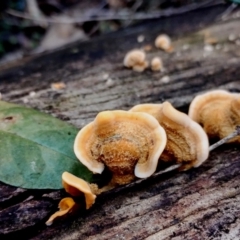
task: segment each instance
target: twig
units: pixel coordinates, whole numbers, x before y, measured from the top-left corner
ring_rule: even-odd
[[[238,4],[234,3],[233,3],[225,10],[227,11],[225,11],[221,14],[220,18],[223,20],[227,19],[227,18],[238,6]]]
[[[39,18],[44,18],[44,17],[40,9],[39,8],[37,3],[36,0],[26,0],[27,9],[29,14],[32,18],[37,20]]]
[[[101,195],[104,195],[106,192],[106,194],[111,193],[116,193],[122,190],[133,187],[134,186],[146,181],[147,180],[149,180],[149,178],[143,178],[145,179],[138,179],[133,182],[130,183],[125,185],[119,186],[108,191],[102,193]],[[157,172],[152,175],[151,176],[150,178],[153,179],[168,172],[172,172],[177,169],[182,165],[178,164],[175,164],[177,165],[173,165],[161,171]]]
[[[38,18],[37,21],[39,22],[44,21],[42,22],[55,23],[63,23],[67,24],[80,23],[92,21],[96,21],[117,20],[135,20],[152,19],[169,16],[181,14],[198,9],[203,8],[210,7],[223,4],[225,2],[221,0],[208,0],[204,2],[199,4],[196,3],[190,4],[187,6],[181,7],[177,9],[172,8],[167,10],[154,11],[152,12],[146,13],[140,12],[142,13],[133,13],[129,11],[129,13],[124,13],[112,11],[108,10],[109,11],[100,11],[97,13],[93,15],[89,15],[78,18],[61,19],[44,17],[45,18]],[[30,20],[35,20],[32,16],[26,13],[22,13],[11,9],[6,11],[7,14],[17,17]]]
[[[228,136],[222,139],[209,147],[209,152],[224,144],[230,140],[237,136],[240,136],[240,126],[237,126],[235,131]],[[112,189],[104,193],[107,193],[105,194],[112,193],[116,193],[120,191],[125,189],[130,188],[143,182],[147,180],[149,178],[144,178],[146,179],[139,179],[131,183],[115,188]],[[168,172],[172,172],[177,169],[182,165],[180,164],[175,164],[161,171],[154,173],[151,177],[151,179],[155,178]]]
[[[222,139],[221,140],[214,144],[209,147],[209,152],[224,144],[235,137],[239,135],[240,135],[240,126],[237,126],[234,132],[229,135],[226,137]]]
[[[38,22],[39,22],[40,19],[41,25],[41,26],[46,28],[48,24],[45,17],[39,8],[38,4],[36,0],[26,0],[27,9],[30,17],[32,17],[32,20]]]

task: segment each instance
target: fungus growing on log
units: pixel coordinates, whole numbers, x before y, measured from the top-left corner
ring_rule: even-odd
[[[223,90],[214,90],[198,96],[194,98],[190,105],[189,112],[189,117],[195,121],[202,125],[209,138],[218,138],[222,139],[232,133],[240,123],[240,94],[235,93],[231,93],[227,91]],[[240,137],[238,136],[228,142],[240,142]]]
[[[208,149],[209,145],[208,139],[206,134],[200,125],[192,120],[192,119],[185,114],[176,110],[169,102],[165,102],[162,104],[142,104],[134,107],[129,111],[145,112],[150,114],[155,117],[165,130],[167,135],[167,142],[166,147],[160,157],[161,160],[168,162],[180,163],[182,165],[180,170],[186,170],[192,167],[197,167],[203,163],[208,157],[209,151]]]
[[[161,114],[162,104],[154,104],[150,103],[146,103],[144,104],[140,104],[136,105],[129,110],[129,111],[134,112],[143,112],[147,113],[151,115],[159,121],[161,117]]]
[[[124,66],[130,68],[131,68],[135,71],[139,72],[143,72],[148,66],[148,62],[146,60],[146,55],[144,51],[137,49],[136,49],[129,51],[125,56],[123,62]]]
[[[58,218],[60,218],[66,215],[72,211],[75,205],[75,201],[70,197],[65,197],[67,198],[63,198],[59,203],[58,208],[59,206],[59,211],[56,212],[52,215],[51,216],[47,221],[46,224],[48,226],[52,225],[53,221],[54,221]]]
[[[78,159],[91,171],[95,173],[102,173],[106,165],[106,167],[112,172],[112,179],[110,184],[115,185],[127,184],[132,181],[135,177],[146,178],[150,176],[155,172],[159,158],[166,145],[166,134],[164,130],[159,124],[155,118],[146,113],[139,113],[118,110],[114,111],[108,111],[100,112],[96,117],[94,121],[90,123],[80,130],[76,137],[74,145],[74,151]]]
[[[163,65],[161,58],[157,57],[154,57],[151,61],[151,70],[154,71],[162,71],[164,70]]]
[[[66,192],[73,196],[79,196],[84,195],[86,204],[86,209],[89,209],[95,202],[96,196],[93,192],[90,186],[90,184],[82,179],[75,176],[70,173],[66,172],[65,171],[62,175],[62,180],[63,186]]]
[[[158,36],[155,40],[155,46],[158,48],[163,50],[167,52],[172,52],[173,50],[173,49],[170,37],[169,36],[165,34],[162,34]]]
[[[85,200],[85,205],[86,209],[89,209],[95,202],[96,197],[95,193],[95,189],[97,194],[98,190],[98,187],[94,184],[90,184],[84,180],[73,175],[73,174],[66,172],[65,171],[62,175],[62,183],[65,190],[68,193],[72,196],[76,197],[80,196],[84,196]],[[46,223],[46,225],[50,226],[57,218],[59,218],[63,217],[68,214],[75,211],[79,208],[78,204],[70,197],[66,197],[61,200],[59,204],[59,211],[56,212],[52,215],[51,216]]]

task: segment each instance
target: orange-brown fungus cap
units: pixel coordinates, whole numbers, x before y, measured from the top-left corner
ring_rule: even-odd
[[[70,212],[71,212],[75,205],[75,203],[73,199],[69,197],[65,197],[67,198],[63,198],[60,202],[58,208],[59,206],[59,211],[58,211],[51,216],[46,223],[47,226],[50,226],[53,222],[56,219],[64,216]]]
[[[173,49],[170,37],[169,36],[165,34],[162,34],[158,36],[155,40],[155,45],[156,47],[161,49],[167,52],[172,52],[173,50]]]
[[[135,71],[140,72],[144,71],[148,66],[148,62],[146,60],[146,55],[144,51],[138,49],[134,49],[127,53],[123,61],[124,66],[130,68],[131,68]]]
[[[160,158],[165,161],[172,162],[181,163],[182,165],[181,169],[186,170],[192,167],[197,167],[208,158],[208,149],[209,145],[207,136],[201,126],[192,120],[185,114],[176,110],[169,102],[165,102],[162,104],[147,104],[137,105],[129,111],[143,111],[148,113],[152,115],[156,118],[166,131],[167,137],[167,145]]]
[[[75,176],[70,173],[66,172],[65,172],[62,174],[62,178],[63,186],[66,191],[67,192],[73,196],[79,196],[84,194],[85,198],[86,205],[86,209],[88,209],[95,203],[96,195],[94,194],[93,193],[90,187],[89,183],[88,183],[84,180]]]
[[[85,126],[78,134],[75,140],[74,147],[75,154],[82,163],[91,171],[97,173],[102,173],[105,166],[113,173],[112,183],[119,184],[126,184],[133,180],[136,176],[140,178],[146,178],[153,174],[156,169],[159,157],[166,145],[166,135],[164,130],[159,124],[155,118],[148,114],[144,113],[136,113],[125,111],[115,110],[117,111],[105,111],[98,114],[94,121]]]
[[[195,121],[202,125],[206,133],[208,134],[209,138],[223,138],[227,136],[232,133],[235,129],[237,125],[240,125],[240,94],[234,94],[227,91],[221,90],[213,90],[215,91],[210,91],[204,94],[195,97],[190,106],[189,111],[189,116]],[[229,142],[240,142],[240,137],[236,137]]]

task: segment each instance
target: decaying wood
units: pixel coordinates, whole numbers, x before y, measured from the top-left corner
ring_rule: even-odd
[[[232,18],[228,21],[222,22],[212,21],[225,9],[220,7],[207,9],[148,23],[97,38],[88,42],[72,45],[65,49],[25,61],[13,67],[2,69],[0,76],[0,91],[4,100],[36,108],[69,122],[80,128],[93,119],[99,111],[110,109],[128,109],[138,103],[170,101],[180,110],[187,112],[188,106],[193,97],[203,91],[219,88],[236,92],[240,92],[240,51],[239,20]],[[59,199],[65,195],[64,191],[31,191],[0,184],[0,238],[18,237],[36,239],[197,239],[239,239],[240,233],[240,160],[238,148],[232,144],[211,152],[209,159],[199,168],[179,173],[175,171],[154,178],[150,178],[138,185],[112,193],[108,192],[100,195],[92,209],[56,223],[49,227],[43,225],[47,218],[56,210]],[[166,69],[165,73],[154,73],[149,70],[142,73],[137,73],[123,67],[122,60],[128,50],[153,43],[156,36],[163,31],[173,36],[174,53],[167,54],[153,48],[147,55],[149,59],[157,55],[162,57]],[[64,82],[67,89],[57,90],[51,89],[51,82]],[[136,37],[141,34],[145,35],[145,41],[139,44]],[[215,45],[205,45],[210,38],[216,39]],[[234,33],[239,40],[229,41]]]
[[[183,173],[174,173],[152,181],[150,180],[145,184],[126,192],[121,192],[113,196],[109,196],[101,198],[91,212],[76,220],[70,225],[71,229],[63,228],[58,230],[63,234],[61,239],[142,239],[146,238],[153,239],[209,239],[213,238],[217,239],[224,236],[233,239],[240,235],[240,228],[235,225],[239,222],[239,212],[240,208],[239,203],[240,198],[239,179],[239,172],[240,164],[238,155],[239,151],[230,149],[226,149],[224,152],[220,151],[214,153],[204,165],[198,169]],[[54,239],[60,239],[57,235]],[[231,229],[232,224],[235,228]]]

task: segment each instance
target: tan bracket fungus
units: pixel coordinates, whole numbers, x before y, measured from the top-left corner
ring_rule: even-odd
[[[89,183],[82,179],[77,177],[70,173],[66,172],[65,171],[62,175],[62,180],[63,186],[66,192],[73,196],[80,196],[84,194],[85,198],[86,205],[86,209],[89,209],[95,202],[96,196],[93,192],[91,188]]]
[[[73,175],[73,174],[66,172],[65,171],[62,175],[62,183],[65,190],[67,192],[71,195],[76,197],[79,196],[83,196],[84,194],[85,199],[85,203],[86,209],[89,209],[95,202],[96,197],[95,192],[99,191],[95,184],[90,184],[84,180]],[[75,201],[70,197],[66,197],[61,200],[59,204],[59,211],[56,212],[52,215],[51,216],[46,223],[47,226],[50,226],[55,220],[75,211],[80,208],[79,204],[75,203]]]
[[[167,145],[160,158],[162,160],[167,162],[182,163],[181,170],[186,170],[192,167],[197,167],[203,163],[208,157],[209,151],[208,149],[209,145],[208,138],[202,127],[191,119],[185,114],[177,110],[168,102],[164,102],[163,104],[141,104],[134,107],[129,111],[139,112],[139,111],[148,113],[155,117],[165,130],[167,134]]]
[[[195,121],[202,125],[209,138],[218,138],[222,139],[222,138],[226,137],[233,132],[240,123],[240,94],[236,93],[231,93],[227,91],[223,90],[213,90],[198,96],[194,98],[190,105],[189,110],[189,117]],[[240,136],[233,138],[230,142],[240,142]]]
[[[132,69],[137,72],[143,72],[148,66],[148,62],[146,60],[146,55],[144,51],[139,49],[135,49],[130,51],[125,55],[123,62],[124,66]]]
[[[151,70],[154,71],[159,71],[163,72],[164,70],[162,59],[159,57],[154,57],[151,61]]]
[[[58,208],[59,206],[59,211],[56,212],[52,215],[51,216],[47,221],[46,224],[48,226],[52,225],[53,221],[54,221],[58,218],[60,218],[66,215],[72,211],[73,211],[73,209],[75,205],[75,203],[73,199],[69,197],[65,197],[67,198],[63,198],[59,203]]]
[[[145,113],[135,113],[126,111],[116,110],[114,111],[108,111],[100,112],[96,117],[94,121],[90,123],[80,130],[76,137],[74,145],[74,151],[78,159],[90,170],[95,173],[102,173],[105,166],[112,172],[112,177],[111,184],[116,185],[130,183],[135,177],[146,178],[150,176],[155,172],[158,162],[159,157],[164,149],[166,144],[166,134],[164,130],[159,124],[154,117]]]
[[[173,47],[172,44],[171,39],[168,35],[164,34],[160,34],[155,40],[155,46],[158,48],[170,53],[171,52],[173,51]]]

